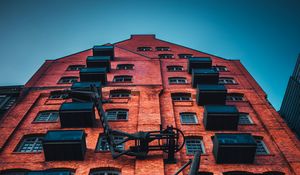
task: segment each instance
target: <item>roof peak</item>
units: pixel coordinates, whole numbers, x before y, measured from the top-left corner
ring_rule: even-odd
[[[132,34],[130,38],[130,39],[137,38],[146,38],[144,37],[149,38],[156,38],[155,34]]]

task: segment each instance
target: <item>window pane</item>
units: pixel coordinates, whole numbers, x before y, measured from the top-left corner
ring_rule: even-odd
[[[255,139],[257,144],[256,154],[259,155],[268,155],[269,153],[269,152],[265,144],[262,139],[258,138]]]
[[[197,152],[198,151],[200,151],[202,154],[206,152],[204,150],[204,146],[202,140],[203,139],[197,138],[186,138],[185,142],[186,146],[187,154],[193,154]]]
[[[180,114],[181,120],[181,122],[184,124],[193,124],[198,123],[197,119],[196,114],[192,113],[182,113]]]
[[[17,150],[17,152],[41,152],[42,150],[42,141],[43,137],[26,137],[28,138],[24,138],[21,143]]]

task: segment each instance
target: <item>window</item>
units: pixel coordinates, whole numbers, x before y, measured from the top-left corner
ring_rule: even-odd
[[[138,46],[137,51],[152,51],[152,48],[150,47],[139,47]]]
[[[192,100],[191,95],[192,94],[186,93],[175,93],[171,95],[173,101],[191,101]]]
[[[106,116],[108,121],[123,120],[127,120],[128,118],[128,110],[124,109],[111,109],[106,111]]]
[[[58,119],[59,115],[58,111],[42,111],[44,112],[40,112],[34,121],[37,122],[56,122]]]
[[[253,124],[253,122],[251,118],[248,113],[240,113],[239,119],[239,123],[240,125],[244,125]]]
[[[130,97],[131,92],[128,90],[111,90],[110,93],[110,98],[126,98]]]
[[[4,102],[7,97],[6,95],[0,95],[0,105]]]
[[[99,137],[96,149],[98,151],[109,151],[110,149],[109,145],[106,138],[102,133]],[[113,136],[114,143],[119,143],[123,141],[124,139],[124,137],[120,136]],[[120,150],[124,150],[124,143],[118,145],[117,144],[116,149]]]
[[[59,81],[60,84],[70,84],[78,81],[78,77],[62,77]]]
[[[186,138],[185,140],[186,150],[187,154],[193,154],[197,152],[198,151],[200,151],[202,155],[203,154],[205,153],[204,146],[203,142],[201,138]]]
[[[158,54],[159,58],[166,59],[174,58],[173,54],[159,54],[159,56]]]
[[[233,78],[227,77],[220,77],[219,80],[219,84],[237,84],[235,80]]]
[[[243,94],[235,93],[230,93],[232,94],[227,94],[226,99],[226,100],[231,101],[244,101],[244,95]]]
[[[170,51],[170,48],[168,47],[156,47],[156,51]]]
[[[67,69],[67,71],[78,71],[86,66],[84,65],[70,65]]]
[[[223,175],[254,175],[254,173],[243,171],[232,171],[228,172],[224,172]]]
[[[182,124],[197,124],[198,122],[197,117],[195,113],[180,113],[180,119]]]
[[[126,82],[132,82],[132,76],[115,76],[113,80],[113,82],[121,83]]]
[[[23,138],[23,139],[16,150],[16,152],[28,153],[33,152],[42,152],[42,143],[43,137],[39,136],[31,136],[27,137]]]
[[[214,66],[214,69],[219,72],[224,72],[228,71],[227,67],[225,66]]]
[[[117,67],[118,70],[132,70],[134,66],[133,64],[118,64]]]
[[[179,58],[186,59],[192,57],[192,54],[178,54]]]
[[[182,77],[172,77],[170,78],[169,79],[169,84],[186,84],[187,82],[186,78]]]
[[[255,137],[255,139],[257,144],[256,155],[268,155],[269,153],[269,152],[264,142],[262,137]]]
[[[51,99],[67,99],[68,98],[68,94],[61,91],[54,91],[53,93],[52,91],[49,97]]]
[[[21,169],[17,169],[15,170],[8,170],[0,172],[0,175],[72,175],[75,173],[73,172],[68,169],[54,169],[39,171],[30,171]]]
[[[91,171],[89,175],[120,175],[122,174],[118,171],[114,170],[94,170],[96,171]]]
[[[183,66],[167,66],[168,71],[175,72],[179,71],[183,71]]]

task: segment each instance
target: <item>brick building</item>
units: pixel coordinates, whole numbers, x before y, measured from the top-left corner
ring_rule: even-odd
[[[130,175],[150,175],[161,174],[172,175],[191,159],[196,151],[202,152],[199,174],[229,175],[262,174],[271,175],[300,174],[300,146],[299,142],[283,120],[266,99],[266,95],[255,80],[238,60],[230,60],[161,40],[156,39],[154,35],[132,35],[130,39],[110,45],[96,46],[87,50],[54,60],[47,60],[26,84],[20,102],[9,111],[2,119],[0,125],[0,166],[1,174],[35,174]],[[180,136],[175,144],[181,145],[185,138],[185,145],[175,153],[175,161],[164,161],[171,151],[149,151],[148,155],[143,158],[125,155],[113,159],[112,154],[109,150],[129,150],[135,143],[129,142],[121,143],[127,137],[113,135],[113,139],[104,134],[103,115],[112,129],[130,133],[158,130],[172,126],[181,130],[184,134],[184,138]],[[102,102],[100,108],[104,108],[105,114],[94,107],[95,103],[91,95],[87,93],[88,99],[81,101],[84,97],[81,89],[92,80],[103,84],[93,84],[102,95]],[[188,167],[180,174],[188,174]],[[148,145],[156,145],[155,141]],[[80,92],[76,95],[78,86]]]

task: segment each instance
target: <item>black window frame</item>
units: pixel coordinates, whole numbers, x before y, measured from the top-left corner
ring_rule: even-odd
[[[133,70],[134,68],[134,64],[118,64],[116,67],[117,70]]]
[[[224,85],[237,85],[238,84],[236,80],[232,77],[221,77],[220,76],[219,81],[218,83]]]
[[[152,51],[152,47],[148,46],[144,46],[140,47],[137,47],[137,51]]]
[[[169,76],[168,81],[170,85],[179,84],[179,85],[182,84],[188,84],[187,78],[185,77],[170,77]]]
[[[182,93],[178,92],[180,93],[172,93],[171,95],[172,101],[192,101],[191,93]]]
[[[107,109],[105,112],[107,121],[128,121],[129,115],[129,110],[127,109],[123,109],[117,108],[119,109]],[[125,119],[123,116],[125,112],[126,117],[125,115]],[[113,114],[114,113],[116,114]],[[116,116],[113,116],[114,115]],[[114,117],[116,118],[113,118]]]
[[[187,59],[194,56],[192,55],[194,54],[178,54],[178,57],[181,59]]]
[[[184,70],[183,66],[179,65],[169,65],[168,67],[167,65],[167,70],[170,72],[180,72],[184,71]]]
[[[110,151],[110,149],[106,138],[105,137],[104,133],[100,133],[102,134],[99,134],[98,140],[97,142],[95,151],[98,152],[106,152]],[[119,143],[125,140],[125,137],[121,136],[114,136],[116,135],[112,136],[113,138],[115,143]],[[125,150],[125,143],[123,143],[118,145],[117,144],[116,149],[121,150],[119,151]],[[99,145],[100,144],[102,145]]]
[[[79,78],[80,77],[72,76],[64,76],[66,77],[61,77],[59,81],[58,80],[58,84],[71,84],[75,82],[78,82]],[[67,80],[69,81],[64,81]]]
[[[159,46],[155,48],[157,52],[158,51],[171,51],[170,47],[166,46]]]
[[[130,98],[131,94],[131,91],[130,90],[122,89],[114,89],[116,90],[111,90],[109,96],[109,98]]]
[[[132,82],[133,76],[127,75],[116,75],[118,76],[114,76],[113,81],[115,83],[131,83]]]
[[[70,65],[67,67],[67,71],[79,71],[83,68],[85,68],[85,65]]]
[[[174,54],[158,54],[158,57],[161,59],[174,59]]]

